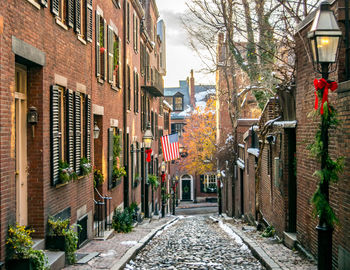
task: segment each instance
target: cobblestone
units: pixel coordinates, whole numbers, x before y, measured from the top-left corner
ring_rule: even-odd
[[[126,265],[125,269],[129,270],[154,269],[175,269],[179,270],[186,269],[249,269],[254,270],[265,269],[252,254],[245,244],[235,240],[223,230],[207,216],[189,216],[191,217],[182,218],[155,236],[149,243],[135,258]]]

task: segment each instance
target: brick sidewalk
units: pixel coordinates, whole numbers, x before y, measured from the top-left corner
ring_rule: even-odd
[[[261,232],[257,231],[254,227],[249,226],[245,223],[238,219],[226,218],[221,218],[222,221],[235,233],[239,235],[242,239],[249,247],[252,251],[255,256],[264,264],[264,260],[266,265],[267,269],[299,270],[316,270],[317,268],[316,262],[311,261],[304,256],[298,251],[289,249],[281,243],[275,238],[265,238],[261,236]]]
[[[88,253],[97,252],[100,254],[86,264],[68,266],[63,269],[77,269],[81,270],[94,269],[118,269],[118,266],[129,254],[131,258],[134,251],[140,247],[147,241],[152,238],[154,234],[168,223],[177,218],[168,215],[167,217],[156,220],[152,220],[149,223],[147,219],[141,224],[134,228],[132,232],[126,234],[122,233],[116,233],[109,239],[105,241],[97,240],[93,240],[77,251],[77,253]]]

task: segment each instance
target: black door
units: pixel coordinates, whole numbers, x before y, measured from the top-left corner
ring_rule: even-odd
[[[240,187],[241,199],[241,215],[244,215],[244,172],[241,168],[240,171],[240,185],[241,189]]]
[[[191,180],[182,180],[182,200],[191,200]]]
[[[288,216],[289,214],[288,223],[288,232],[296,232],[297,204],[297,195],[296,174],[296,170],[295,166],[296,166],[295,160],[296,146],[296,136],[295,129],[285,129],[288,137]]]

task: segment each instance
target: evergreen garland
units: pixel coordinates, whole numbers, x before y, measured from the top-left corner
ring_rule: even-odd
[[[307,147],[320,164],[324,159],[324,168],[314,172],[313,176],[317,177],[319,180],[317,188],[311,199],[314,206],[313,214],[323,220],[329,225],[333,227],[335,223],[338,224],[338,220],[334,212],[325,196],[321,191],[321,185],[326,181],[329,183],[336,183],[339,179],[339,175],[342,171],[344,167],[344,157],[339,157],[334,160],[330,157],[328,150],[328,145],[324,145],[323,137],[327,136],[329,128],[334,129],[339,125],[336,111],[333,106],[329,106],[327,100],[323,105],[324,113],[322,116],[319,108],[313,115],[321,115],[321,122],[315,136],[315,141]],[[317,91],[318,97],[322,100],[323,91]]]

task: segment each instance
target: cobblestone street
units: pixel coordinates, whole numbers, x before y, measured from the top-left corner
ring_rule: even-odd
[[[251,270],[265,269],[252,254],[245,244],[241,242],[240,238],[228,234],[223,230],[207,216],[190,216],[185,218],[181,218],[176,222],[157,234],[149,244],[137,255],[135,259],[127,264],[125,269],[222,269],[253,269]]]

